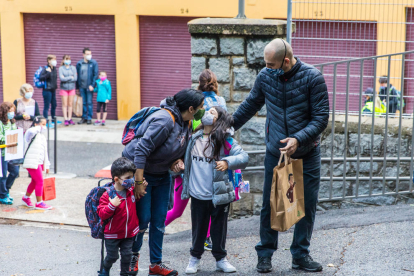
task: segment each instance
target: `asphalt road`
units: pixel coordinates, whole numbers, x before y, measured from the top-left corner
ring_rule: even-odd
[[[398,205],[396,206],[376,207],[318,212],[312,240],[311,255],[324,266],[324,271],[315,275],[373,275],[377,276],[414,275],[413,249],[414,205]],[[100,242],[91,238],[86,228],[65,229],[36,227],[32,225],[7,225],[0,222],[0,275],[28,275],[33,276],[42,275],[53,276],[62,275],[66,276],[97,275],[100,257]],[[227,247],[229,260],[239,271],[232,275],[260,275],[254,271],[257,259],[254,247],[258,240],[259,217],[255,216],[250,218],[229,221]],[[164,249],[164,260],[183,275],[188,261],[191,238],[190,230],[176,234],[165,236]],[[291,258],[289,248],[292,238],[292,230],[279,234],[279,249],[273,256],[274,271],[271,275],[310,275],[300,271],[295,271],[290,268]],[[215,263],[211,253],[205,253],[202,259],[201,271],[196,275],[224,275],[214,271]],[[141,256],[139,275],[148,275],[148,247],[145,243]],[[112,268],[111,275],[118,275],[119,264]]]
[[[72,142],[58,141],[57,147],[57,158],[58,162],[57,164],[58,172],[74,173],[79,177],[92,177],[101,169],[111,164],[117,158],[121,156],[124,147],[121,143],[117,144],[98,143],[76,142]],[[54,148],[53,141],[51,141],[49,154],[51,165],[51,170],[53,173],[54,165]]]

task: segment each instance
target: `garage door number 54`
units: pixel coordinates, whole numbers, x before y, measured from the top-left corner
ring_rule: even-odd
[[[189,9],[188,8],[186,9],[182,8],[181,10],[181,14],[187,13],[188,14],[189,13]]]

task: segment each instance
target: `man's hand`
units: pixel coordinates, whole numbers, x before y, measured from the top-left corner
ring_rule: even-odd
[[[75,90],[76,92],[75,91],[76,95],[80,96],[80,90],[78,89]]]
[[[116,207],[120,205],[121,202],[118,196],[114,197],[116,198],[110,199],[109,198],[110,203],[114,206]]]
[[[51,169],[46,169],[46,174],[49,174],[50,170]]]
[[[296,138],[289,138],[289,137],[285,139],[280,141],[282,143],[287,143],[286,147],[278,149],[282,152],[282,151],[286,151],[288,155],[289,156],[293,155],[296,151],[298,147],[298,142]]]
[[[92,92],[94,89],[95,88],[91,85],[89,86],[89,90]]]
[[[216,164],[216,170],[221,171],[226,171],[228,169],[228,165],[227,161],[218,161]]]

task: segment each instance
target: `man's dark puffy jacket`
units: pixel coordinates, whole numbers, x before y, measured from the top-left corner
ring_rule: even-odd
[[[87,87],[91,86],[96,87],[96,80],[98,79],[99,75],[99,70],[97,61],[93,59],[91,59],[88,63],[88,72]],[[84,62],[83,58],[76,64],[76,68],[78,76],[76,84],[76,89],[80,89],[81,79],[81,70],[82,62]]]
[[[282,78],[273,76],[267,72],[266,68],[262,69],[256,79],[254,86],[246,100],[242,103],[234,114],[235,130],[239,129],[266,104],[267,111],[266,128],[266,147],[273,155],[280,156],[279,149],[285,147],[280,141],[288,137],[295,138],[299,141],[299,146],[292,158],[298,158],[303,156],[319,144],[320,140],[320,135],[327,126],[329,117],[329,102],[327,88],[324,78],[320,72],[313,66],[303,63],[297,58],[297,62],[291,70],[295,69],[296,73],[290,78],[286,80]]]

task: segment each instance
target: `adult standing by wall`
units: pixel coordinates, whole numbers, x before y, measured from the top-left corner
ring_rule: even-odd
[[[71,65],[71,57],[68,55],[64,55],[59,69],[60,87],[61,88],[60,93],[62,100],[62,110],[65,122],[65,126],[73,125],[75,124],[72,119],[72,109],[73,99],[76,93],[76,88],[77,74],[76,67]]]
[[[138,129],[137,137],[128,144],[123,151],[123,155],[134,162],[137,168],[135,179],[136,183],[135,187],[136,197],[140,199],[137,203],[137,213],[139,221],[139,231],[133,246],[133,259],[138,267],[139,252],[143,244],[144,234],[150,223],[149,238],[150,260],[151,264],[149,269],[150,275],[156,275],[171,276],[178,275],[177,271],[169,268],[162,263],[162,248],[165,229],[165,223],[170,195],[171,181],[170,169],[175,172],[179,172],[184,166],[182,159],[185,153],[191,130],[190,120],[200,120],[204,113],[203,105],[204,101],[204,96],[202,92],[194,89],[184,89],[172,97],[169,97],[161,102],[161,110],[154,113],[148,117]],[[146,188],[142,185],[144,177],[148,184]]]
[[[258,257],[257,271],[263,273],[272,271],[271,257],[278,247],[278,232],[271,228],[270,194],[274,167],[277,166],[281,151],[285,151],[294,158],[303,160],[304,197],[305,201],[305,217],[296,224],[292,243],[290,249],[292,256],[292,267],[296,269],[302,269],[313,272],[322,270],[322,266],[313,260],[309,254],[309,248],[315,217],[320,181],[320,172],[321,162],[319,142],[321,134],[328,124],[329,114],[329,104],[327,88],[324,78],[320,72],[312,66],[302,62],[298,58],[294,58],[291,46],[285,41],[281,39],[275,39],[266,46],[264,52],[264,58],[266,65],[257,76],[254,86],[246,100],[242,103],[234,114],[235,130],[239,129],[250,119],[266,104],[267,111],[266,130],[265,180],[263,190],[263,204],[260,221],[260,241],[256,246]]]
[[[21,98],[14,100],[14,104],[16,108],[16,113],[15,118],[16,122],[16,126],[23,129],[24,133],[30,128],[32,124],[35,117],[40,115],[39,108],[37,102],[33,98],[34,89],[33,89],[32,85],[28,84],[23,84],[20,89],[20,94]],[[34,110],[33,116],[29,114],[26,109],[28,107]]]
[[[83,59],[78,62],[76,66],[77,73],[78,77],[77,81],[76,86],[80,93],[82,97],[83,101],[83,113],[81,121],[78,122],[78,124],[82,124],[86,123],[88,124],[92,124],[93,108],[92,100],[93,98],[93,92],[96,85],[96,80],[98,79],[99,71],[98,65],[97,61],[92,59],[92,51],[88,48],[83,48]]]
[[[57,104],[56,100],[57,78],[57,71],[56,67],[57,63],[56,56],[54,55],[48,55],[47,60],[47,65],[42,71],[40,75],[40,81],[45,81],[45,87],[43,90],[44,107],[43,111],[43,115],[47,120],[49,111],[49,107],[51,104],[51,112],[52,122],[55,117],[55,113]],[[55,125],[51,122],[51,126]]]
[[[389,94],[389,101],[387,104],[387,97],[388,81],[388,77],[386,75],[379,77],[380,88],[379,92],[379,96],[381,100],[384,104],[388,110],[389,113],[395,114],[399,114],[401,110],[400,103],[400,92],[391,84],[389,84],[390,91]]]

